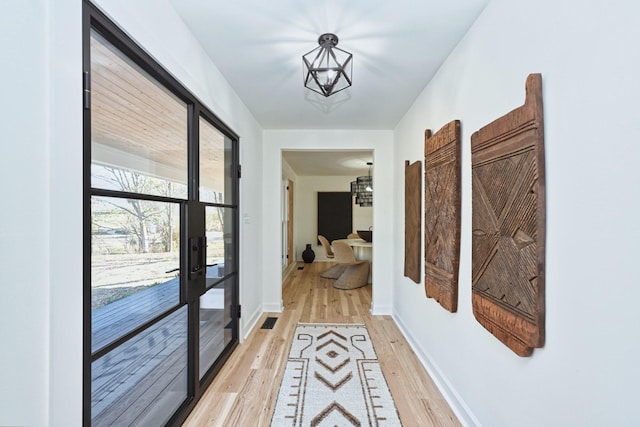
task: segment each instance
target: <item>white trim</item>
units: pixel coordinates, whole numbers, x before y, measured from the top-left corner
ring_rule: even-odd
[[[454,412],[463,426],[474,427],[481,427],[481,423],[473,414],[470,409],[451,384],[429,354],[420,347],[403,323],[394,313],[392,317],[407,341],[447,402]]]
[[[273,312],[280,313],[282,312],[284,307],[282,301],[282,299],[279,304],[277,303],[264,303],[263,306],[263,312]]]
[[[372,315],[391,315],[393,314],[392,309],[392,305],[390,304],[380,304],[372,303],[370,311]]]
[[[244,342],[255,327],[260,319],[263,313],[258,307],[250,317],[246,319],[246,320],[243,324],[242,330],[240,334],[240,343]]]
[[[262,210],[260,214],[260,228],[262,232],[262,273],[261,280],[263,284],[262,299],[264,307],[273,309],[282,298],[282,272],[280,256],[282,252],[281,231],[278,225],[281,220],[281,183],[283,176],[282,150],[311,151],[356,150],[373,152],[373,161],[376,166],[375,179],[376,193],[381,200],[393,200],[394,187],[393,149],[394,135],[393,130],[374,130],[340,129],[327,130],[315,129],[264,129],[263,133],[262,184]],[[391,265],[383,260],[393,259],[394,237],[390,226],[393,222],[393,203],[373,203],[373,228],[376,232],[376,244],[373,253],[372,275],[378,284],[372,287],[372,299],[387,302],[393,301],[393,282]],[[299,236],[299,221],[297,221],[293,236]],[[316,254],[316,261],[324,260],[320,253]],[[299,198],[294,195],[295,201],[300,202]],[[391,314],[390,308],[383,311]]]
[[[297,268],[299,263],[298,262],[294,260],[294,262],[293,262],[283,269],[283,277],[282,279],[283,283],[284,283],[290,274]]]

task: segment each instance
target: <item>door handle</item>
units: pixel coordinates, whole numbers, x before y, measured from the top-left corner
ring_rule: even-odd
[[[189,238],[189,279],[194,279],[199,276],[202,276],[206,268],[206,238],[202,236],[199,237]]]

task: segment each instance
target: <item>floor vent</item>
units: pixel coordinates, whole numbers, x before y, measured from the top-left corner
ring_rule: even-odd
[[[298,266],[298,270],[303,270],[304,268],[304,266],[300,266],[299,268]]]
[[[261,329],[273,329],[274,325],[278,318],[276,317],[267,317],[263,324],[262,323]]]

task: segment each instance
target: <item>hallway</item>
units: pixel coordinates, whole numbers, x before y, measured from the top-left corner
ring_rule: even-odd
[[[319,273],[332,264],[326,263],[297,264],[304,270],[294,270],[283,284],[284,311],[278,314],[266,313],[244,343],[239,346],[219,373],[183,426],[269,426],[293,332],[297,322],[333,323],[364,323],[369,331],[378,357],[404,426],[460,426],[458,420],[422,366],[390,316],[370,316],[371,286],[345,291],[333,289],[332,280],[320,278]],[[268,316],[279,317],[272,330],[258,328]]]

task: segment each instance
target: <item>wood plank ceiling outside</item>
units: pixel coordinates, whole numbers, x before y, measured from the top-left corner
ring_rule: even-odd
[[[187,178],[187,105],[163,87],[122,53],[96,33],[91,34],[92,143],[99,148],[93,152],[93,162],[110,166],[123,166],[144,174],[186,184]],[[224,149],[225,137],[207,122],[207,126],[200,126],[201,138],[200,158],[205,160],[201,161],[201,185],[224,192]],[[103,152],[110,152],[112,156],[105,156]],[[119,159],[115,165],[113,158]]]

